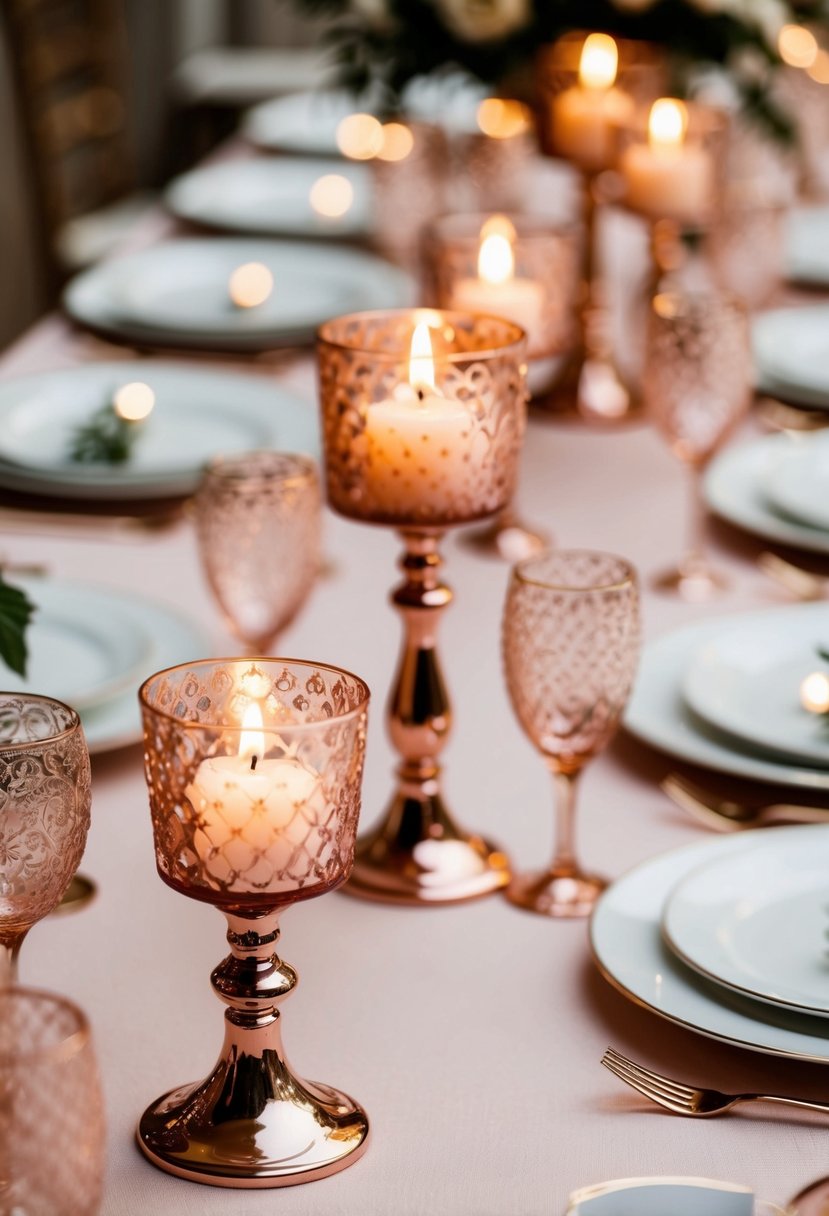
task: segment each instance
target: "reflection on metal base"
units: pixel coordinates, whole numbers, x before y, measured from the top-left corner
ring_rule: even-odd
[[[212,1073],[204,1082],[177,1088],[155,1102],[144,1112],[137,1130],[138,1145],[149,1160],[167,1172],[201,1183],[238,1188],[261,1188],[293,1185],[325,1177],[355,1162],[366,1149],[369,1126],[366,1114],[349,1096],[328,1086],[301,1080],[291,1072],[281,1043],[281,1016],[276,1007],[296,986],[296,973],[273,952],[279,932],[276,912],[257,917],[228,914],[230,954],[210,977],[215,991],[226,1004],[224,1049]]]
[[[786,1209],[794,1216],[829,1216],[829,1177],[812,1184],[796,1196]]]
[[[677,568],[656,576],[651,584],[658,592],[676,595],[685,600],[693,603],[704,602],[717,596],[729,588],[729,583],[727,578],[707,565],[681,565]]]
[[[527,526],[512,510],[508,509],[498,515],[492,523],[485,527],[466,532],[461,535],[461,543],[484,555],[504,560],[512,564],[536,556],[550,547],[552,542],[550,535],[542,530],[536,530]]]
[[[93,880],[82,874],[75,874],[70,883],[60,902],[53,911],[52,915],[62,914],[68,912],[78,911],[94,899],[97,893],[97,887]]]
[[[519,875],[512,879],[506,891],[506,898],[517,906],[537,914],[555,918],[582,918],[590,915],[598,898],[608,885],[607,880],[597,876],[568,872],[542,871],[544,872]]]
[[[381,827],[358,843],[355,864],[344,892],[364,898],[408,905],[434,905],[458,902],[485,896],[505,886],[509,879],[508,857],[482,838],[463,833],[452,821],[437,792],[430,797],[407,796],[401,792],[395,798]]]

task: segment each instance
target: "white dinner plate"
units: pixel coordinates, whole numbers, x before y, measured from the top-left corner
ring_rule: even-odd
[[[786,263],[787,274],[790,279],[807,284],[824,286],[829,284],[829,207],[823,206],[797,208],[789,216],[787,226]]]
[[[662,941],[661,920],[667,896],[685,875],[704,863],[742,854],[758,840],[769,839],[762,830],[706,840],[643,862],[614,883],[601,897],[591,918],[590,933],[592,952],[601,972],[623,995],[667,1020],[723,1042],[779,1056],[829,1063],[829,1024],[822,1019],[770,1007],[710,985],[685,966]],[[829,833],[829,825],[774,828],[773,839],[782,846],[793,836],[806,842],[811,834]]]
[[[636,737],[675,758],[731,775],[800,788],[829,790],[829,770],[786,762],[754,752],[709,726],[692,712],[684,700],[682,687],[686,672],[694,654],[723,629],[723,620],[703,621],[660,637],[645,647],[639,667],[633,693],[624,717],[624,726]],[[813,605],[805,604],[776,610],[791,614],[795,629],[798,613],[804,613],[804,620],[809,620]],[[751,614],[733,620],[751,621]],[[829,606],[823,607],[829,616]]]
[[[189,494],[195,490],[207,460],[218,454],[265,448],[316,455],[319,447],[317,416],[308,404],[265,377],[204,370],[200,368],[146,360],[114,363],[94,363],[32,376],[0,381],[0,486],[9,489],[88,499],[138,499]],[[149,384],[156,396],[155,406],[132,449],[129,460],[121,464],[80,464],[68,459],[72,433],[109,400],[120,386],[137,380]]]
[[[767,436],[744,443],[730,445],[712,461],[704,480],[704,493],[707,504],[720,517],[762,538],[817,553],[829,554],[829,532],[784,516],[775,510],[767,497],[766,489],[769,477],[779,461],[787,456],[801,439],[783,434]]]
[[[27,633],[28,657],[26,678],[21,677],[0,664],[0,682],[5,691],[26,691],[49,696],[68,703],[78,710],[104,702],[132,683],[152,650],[151,639],[135,617],[123,611],[122,597],[104,589],[48,579],[13,578],[13,584],[25,590],[36,609]]]
[[[829,831],[823,826],[779,840],[777,833],[757,839],[751,847],[708,862],[691,871],[677,884],[666,901],[662,924],[664,939],[681,960],[705,977],[734,991],[778,1007],[829,1019],[829,955],[827,951],[829,850]]]
[[[287,157],[215,164],[194,170],[174,180],[166,191],[166,205],[179,218],[197,224],[236,233],[270,236],[295,236],[311,238],[362,238],[371,231],[373,207],[370,170],[364,165],[329,159]],[[321,191],[326,184],[329,202],[338,200],[344,191],[342,215],[324,216],[312,203],[312,190]],[[332,176],[339,178],[339,183],[318,183]]]
[[[829,305],[818,304],[770,311],[755,317],[752,326],[752,341],[757,383],[761,390],[797,403],[820,409],[829,409]]]
[[[820,432],[810,435],[798,436],[789,453],[771,468],[765,482],[765,492],[772,506],[802,523],[829,531],[829,432]]]
[[[311,342],[320,323],[342,313],[405,306],[412,300],[412,283],[402,271],[362,251],[336,245],[216,237],[173,240],[124,257],[103,262],[75,277],[64,292],[63,303],[70,316],[93,329],[141,343],[246,351],[262,350],[285,344]],[[228,286],[233,271],[252,261],[266,265],[275,281],[271,295],[258,307],[238,309],[230,300]]]
[[[806,676],[827,666],[818,656],[818,647],[829,651],[829,603],[817,603],[776,608],[720,624],[720,629],[693,652],[682,682],[683,695],[691,710],[705,721],[750,746],[788,762],[829,766],[829,718],[806,711],[800,703],[800,685]]]

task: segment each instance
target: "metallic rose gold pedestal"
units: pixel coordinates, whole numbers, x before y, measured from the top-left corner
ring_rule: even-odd
[[[451,709],[437,655],[436,637],[439,618],[452,599],[452,591],[440,581],[439,531],[402,531],[405,551],[400,565],[406,578],[390,597],[403,616],[404,642],[388,709],[388,728],[391,739],[402,760],[397,772],[398,787],[379,827],[358,841],[354,866],[345,893],[381,901],[420,905],[451,903],[487,895],[504,886],[509,880],[508,859],[496,847],[456,826],[438,790],[440,769],[436,759],[446,742],[451,722]]]
[[[814,1183],[796,1196],[787,1209],[793,1216],[826,1216],[829,1212],[829,1178]]]
[[[138,1146],[155,1166],[178,1176],[217,1187],[258,1188],[288,1186],[323,1178],[354,1163],[367,1148],[369,1125],[365,1111],[347,1095],[326,1085],[301,1080],[291,1072],[283,1051],[278,1005],[297,984],[296,972],[273,952],[279,934],[276,912],[257,919],[228,914],[230,954],[210,976],[215,992],[226,1004],[224,1050],[215,1068],[205,1081],[173,1090],[151,1105],[142,1116],[137,1129]]]
[[[515,905],[531,912],[559,919],[582,918],[590,914],[598,898],[608,885],[608,880],[596,876],[562,870],[518,875],[511,881],[505,893],[508,900]]]

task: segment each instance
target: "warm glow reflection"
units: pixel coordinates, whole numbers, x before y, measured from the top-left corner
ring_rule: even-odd
[[[498,139],[508,139],[524,133],[531,125],[530,113],[527,107],[521,103],[512,99],[488,98],[480,102],[476,114],[478,127],[485,135]]]
[[[581,85],[589,89],[602,90],[610,88],[615,83],[618,67],[618,48],[613,38],[604,33],[592,33],[586,38],[582,50],[579,69],[579,80]]]
[[[309,198],[313,210],[322,216],[329,218],[338,218],[344,215],[352,205],[354,197],[353,185],[345,176],[335,174],[321,176],[311,187]]]
[[[342,119],[337,128],[336,137],[337,146],[342,154],[350,159],[367,160],[376,157],[383,145],[383,130],[378,118],[366,113],[355,113]]]
[[[655,149],[674,150],[683,144],[688,124],[688,108],[683,102],[672,99],[658,99],[651,107],[648,124],[648,136],[650,146]]]
[[[517,238],[517,233],[514,225],[508,216],[501,214],[494,214],[485,221],[481,228],[480,237],[482,241],[487,237],[491,235],[498,235],[502,236],[512,243]]]
[[[793,24],[787,24],[782,27],[778,36],[778,49],[780,56],[787,65],[800,68],[808,68],[814,64],[818,54],[818,45],[815,37],[809,29]]]
[[[824,672],[814,672],[805,678],[800,687],[801,704],[807,710],[813,713],[822,714],[829,711],[829,678]]]
[[[146,419],[154,408],[155,402],[155,393],[150,386],[142,382],[130,382],[120,387],[114,395],[113,400],[113,407],[116,414],[126,421],[140,421]]]
[[[239,266],[231,275],[228,289],[231,300],[238,308],[254,308],[265,302],[272,293],[274,284],[272,272],[262,263],[251,262]]]
[[[263,714],[260,705],[254,701],[246,709],[243,716],[239,745],[239,756],[262,757],[266,749],[265,743]]]
[[[807,69],[807,74],[816,82],[820,84],[829,84],[829,50],[820,49],[814,61]]]
[[[504,283],[512,279],[514,272],[514,257],[511,243],[505,236],[497,233],[492,233],[482,241],[478,259],[478,274],[481,279],[490,284],[499,284]]]
[[[410,129],[402,123],[390,122],[383,125],[381,129],[381,145],[377,153],[378,158],[387,161],[400,161],[408,157],[414,146],[414,137]]]
[[[409,383],[416,387],[435,389],[435,374],[432,347],[428,323],[421,321],[415,327],[411,342],[409,366]]]

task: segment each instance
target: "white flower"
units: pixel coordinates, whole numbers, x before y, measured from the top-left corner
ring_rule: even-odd
[[[439,14],[450,31],[463,41],[482,42],[498,40],[527,25],[531,17],[531,0],[435,0]]]

